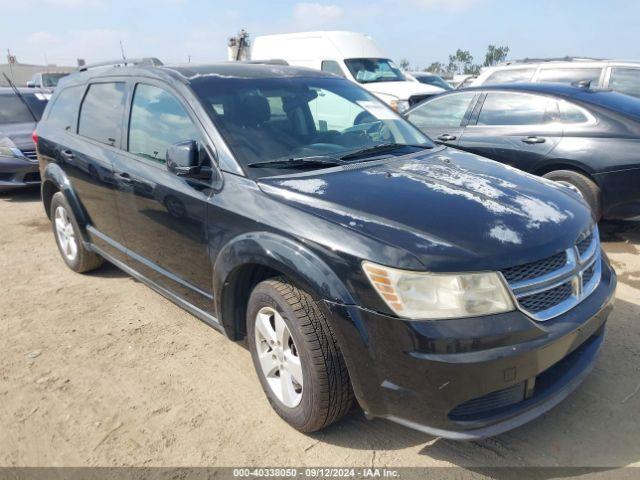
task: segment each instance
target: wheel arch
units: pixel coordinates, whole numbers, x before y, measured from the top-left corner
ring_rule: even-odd
[[[563,159],[552,159],[546,161],[544,165],[541,166],[533,172],[535,175],[542,176],[553,171],[562,170],[568,170],[583,175],[598,185],[599,185],[598,179],[590,169],[585,168],[583,164],[575,162],[571,160]]]
[[[46,215],[50,220],[50,207],[52,199],[56,192],[60,192],[64,195],[71,208],[80,228],[84,240],[88,240],[86,229],[88,222],[88,218],[74,190],[68,177],[59,165],[50,162],[45,168],[42,176],[41,187],[41,196]]]
[[[214,297],[218,317],[228,336],[235,340],[241,340],[246,335],[246,306],[253,287],[265,279],[277,276],[285,276],[296,286],[306,291],[316,300],[325,299],[344,304],[354,304],[353,298],[343,283],[324,261],[302,244],[286,237],[266,232],[256,232],[242,235],[225,246],[219,254],[213,268]]]

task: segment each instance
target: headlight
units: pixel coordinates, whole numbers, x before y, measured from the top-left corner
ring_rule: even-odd
[[[410,106],[409,102],[405,100],[391,100],[389,104],[393,110],[394,110],[401,114],[408,110]]]
[[[0,157],[22,158],[24,157],[24,155],[19,149],[11,147],[4,146],[0,146]]]
[[[393,312],[401,317],[413,319],[441,319],[477,316],[507,312],[515,309],[512,299],[499,274],[495,272],[448,274],[431,273],[399,270],[364,261],[362,267],[374,288]]]

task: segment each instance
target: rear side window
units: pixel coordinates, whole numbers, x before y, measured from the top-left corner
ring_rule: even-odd
[[[345,77],[344,73],[337,62],[332,60],[326,60],[321,62],[321,70],[324,71],[335,74],[342,77]]]
[[[601,68],[554,68],[550,69],[541,69],[536,80],[539,82],[548,82],[571,83],[584,80],[591,81],[593,86],[597,86],[602,70]]]
[[[636,68],[626,68],[616,67],[611,69],[611,74],[609,84],[609,88],[622,93],[640,98],[640,69]]]
[[[535,72],[535,68],[524,68],[520,69],[507,69],[495,71],[485,80],[484,84],[506,83],[527,82],[531,80]]]
[[[543,96],[526,94],[512,93],[489,93],[486,98],[478,118],[477,125],[495,126],[502,125],[538,125],[557,121],[559,116],[557,102],[552,98]]]
[[[407,115],[407,119],[415,125],[420,128],[455,127],[459,127],[469,106],[475,95],[474,91],[465,93],[455,94],[445,96],[419,106]]]
[[[125,87],[125,82],[113,82],[111,83],[99,83],[91,84],[82,103],[80,113],[78,133],[81,135],[105,144],[113,146],[118,142],[121,136],[121,128],[124,109]]]
[[[190,140],[200,141],[200,133],[178,100],[170,93],[160,88],[143,84],[138,84],[135,90],[130,117],[128,152],[161,163],[166,163],[166,153],[169,146],[174,143]]]
[[[76,122],[78,110],[84,87],[80,86],[68,88],[60,92],[52,105],[47,118],[47,125],[69,131],[75,132],[76,128]]]

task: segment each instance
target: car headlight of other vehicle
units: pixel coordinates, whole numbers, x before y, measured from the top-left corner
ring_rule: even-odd
[[[406,100],[391,100],[389,104],[390,104],[391,108],[401,114],[405,112],[410,108],[410,103]]]
[[[23,158],[25,157],[23,153],[18,149],[13,147],[1,146],[0,147],[0,157],[19,158]]]
[[[364,271],[374,288],[393,312],[402,318],[431,320],[479,316],[507,312],[515,309],[511,296],[499,273],[491,272],[445,274],[399,270],[365,261],[362,265]]]

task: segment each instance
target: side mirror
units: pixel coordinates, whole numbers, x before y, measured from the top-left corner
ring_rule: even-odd
[[[35,88],[35,83],[32,81],[28,81],[26,85],[29,88]]]
[[[178,176],[202,179],[207,179],[211,177],[211,172],[210,168],[201,165],[198,143],[194,139],[181,142],[175,143],[168,147],[166,155],[166,166],[168,170]]]

